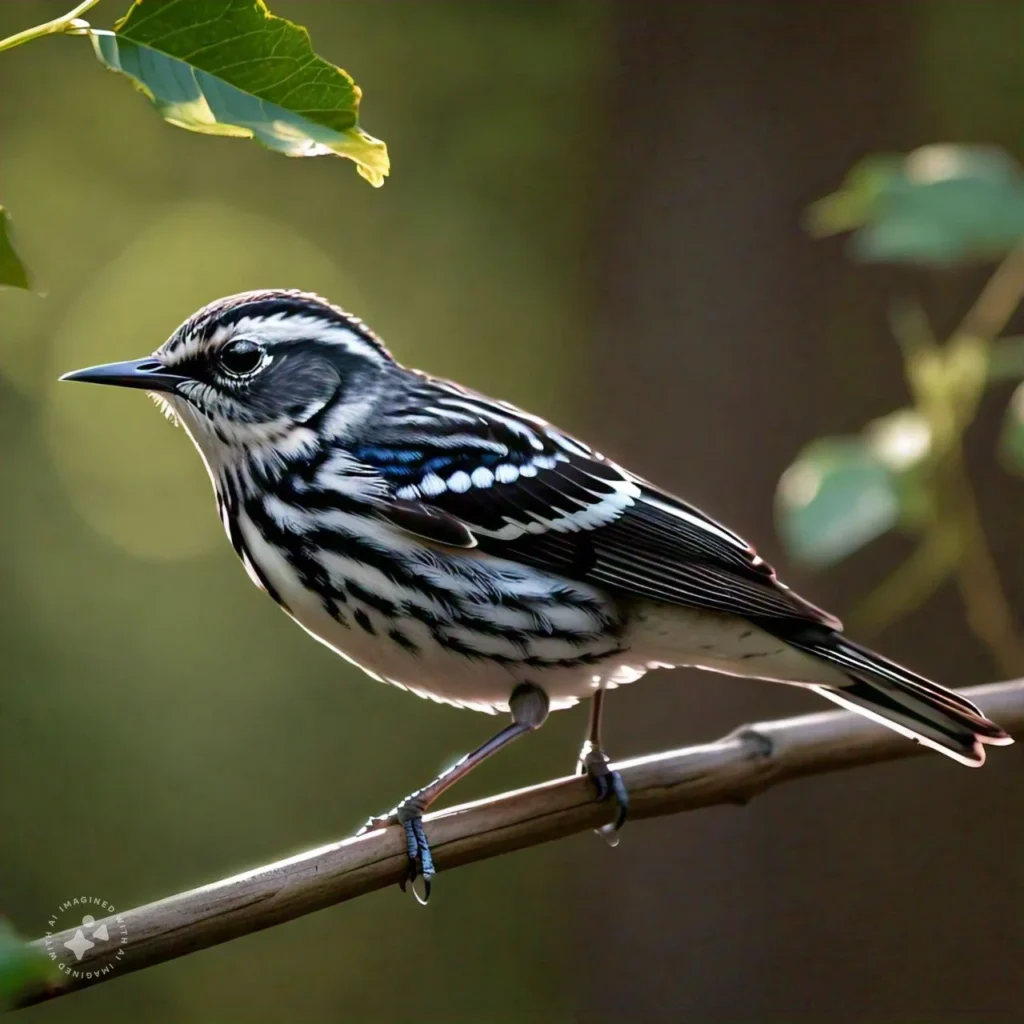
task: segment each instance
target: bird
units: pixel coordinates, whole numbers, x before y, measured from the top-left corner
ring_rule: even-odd
[[[438,798],[486,758],[544,723],[550,712],[590,700],[588,725],[575,770],[591,780],[597,799],[609,801],[612,830],[624,822],[630,797],[602,744],[606,692],[659,668],[683,666],[801,686],[971,767],[983,765],[986,745],[1009,745],[1013,739],[970,701],[844,636],[841,621],[789,589],[747,541],[691,504],[630,471],[567,432],[507,402],[402,365],[364,322],[316,294],[291,289],[249,291],[212,301],[185,320],[151,356],[69,372],[60,379],[142,389],[188,434],[207,468],[226,535],[253,582],[314,638],[377,679],[438,702],[509,717],[508,724],[446,771],[364,826],[364,830],[401,826],[408,856],[404,884],[421,882],[427,900],[436,869],[422,817]]]

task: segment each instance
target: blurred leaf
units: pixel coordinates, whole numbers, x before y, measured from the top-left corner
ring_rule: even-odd
[[[891,474],[891,480],[899,505],[899,525],[906,528],[919,528],[932,519],[934,511],[934,494],[929,484],[928,473],[936,446],[935,432],[929,419],[919,409],[908,408],[899,410],[870,422],[864,428],[862,436],[869,451]]]
[[[780,535],[794,556],[808,563],[826,565],[838,561],[895,526],[900,518],[900,497],[895,477],[864,440],[857,438],[822,438],[810,444],[782,476],[777,489],[776,504]]]
[[[354,160],[361,175],[378,187],[390,170],[386,144],[366,134],[357,124],[361,91],[348,74],[314,54],[306,29],[270,14],[261,0],[137,0],[112,32],[94,30],[90,33],[98,59],[111,69],[129,76],[168,122],[198,133],[255,138],[267,147],[290,156],[339,155]]]
[[[10,237],[10,220],[4,208],[0,205],[0,286],[7,286],[30,290],[30,284],[27,271],[13,246]]]
[[[840,190],[813,203],[807,210],[806,227],[814,237],[823,237],[860,228],[874,219],[885,194],[901,175],[902,158],[892,155],[877,155],[862,159],[848,174]]]
[[[28,944],[19,937],[7,921],[0,919],[0,1011],[11,1009],[27,995],[47,988],[60,982],[59,970],[46,953]]]
[[[915,150],[905,157],[873,156],[854,167],[839,191],[813,204],[808,211],[808,229],[817,237],[852,230],[852,250],[855,257],[870,262],[904,262],[943,266],[976,259],[998,258],[1024,238],[1024,179],[1015,160],[996,147],[933,145]]]
[[[928,420],[916,409],[902,409],[873,421],[865,427],[864,434],[867,447],[877,460],[894,473],[904,473],[920,465],[930,454],[932,447],[932,435]]]
[[[1024,474],[1024,383],[1015,390],[1007,408],[1000,441],[1000,455],[1005,466],[1012,471]]]

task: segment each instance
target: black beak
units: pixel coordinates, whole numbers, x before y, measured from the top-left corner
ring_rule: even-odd
[[[59,379],[63,381],[77,381],[131,388],[136,388],[148,391],[173,393],[179,384],[188,379],[175,374],[156,359],[149,357],[143,359],[99,365],[64,374]]]

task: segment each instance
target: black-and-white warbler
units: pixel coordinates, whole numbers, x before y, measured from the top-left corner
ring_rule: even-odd
[[[293,291],[257,291],[220,299],[194,314],[149,358],[79,370],[62,378],[150,391],[188,432],[208,467],[224,528],[250,576],[310,634],[372,675],[426,697],[485,712],[510,711],[512,722],[446,773],[369,825],[404,825],[413,880],[421,873],[427,886],[434,871],[421,816],[442,792],[490,754],[543,723],[549,711],[591,698],[590,722],[578,765],[616,805],[615,828],[623,821],[629,797],[600,745],[604,690],[637,679],[651,668],[683,665],[807,686],[838,704],[864,714],[969,766],[984,763],[984,744],[1009,744],[1012,739],[966,699],[846,639],[837,620],[787,589],[746,542],[693,507],[633,474],[539,418],[451,383],[403,368],[361,321],[314,295]]]

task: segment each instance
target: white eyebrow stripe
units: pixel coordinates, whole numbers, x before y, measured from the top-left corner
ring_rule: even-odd
[[[243,317],[218,327],[208,334],[202,331],[175,333],[156,353],[165,356],[168,364],[172,366],[218,346],[229,339],[246,337],[261,345],[272,345],[301,340],[311,340],[342,347],[379,365],[390,361],[378,346],[368,341],[353,328],[315,316],[283,312],[267,317]]]

